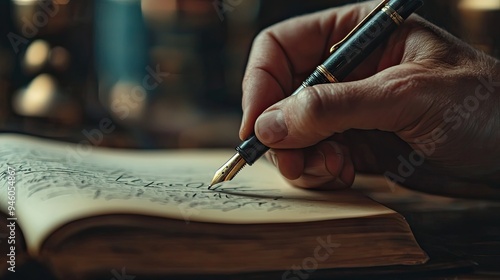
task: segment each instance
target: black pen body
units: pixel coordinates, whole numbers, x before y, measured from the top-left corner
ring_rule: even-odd
[[[327,83],[333,83],[341,81],[359,65],[369,55],[388,38],[397,27],[411,14],[424,3],[420,0],[392,0],[386,4],[358,29],[344,42],[320,65],[316,69],[292,95],[296,94],[306,87]],[[260,142],[254,134],[235,149],[241,156],[250,166],[265,153],[269,148]]]
[[[376,13],[350,37],[335,50],[330,57],[325,60],[303,83],[302,87],[312,86],[318,84],[329,83],[341,81],[357,67],[369,55],[388,38],[399,25],[402,24],[407,17],[424,3],[420,0],[394,0],[388,2],[382,9]]]

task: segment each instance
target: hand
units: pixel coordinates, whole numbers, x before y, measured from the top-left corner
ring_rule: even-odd
[[[491,186],[500,186],[500,65],[497,60],[477,51],[446,32],[417,16],[413,15],[391,35],[388,41],[367,58],[343,83],[317,85],[304,89],[299,94],[288,97],[328,55],[328,49],[346,35],[379,2],[368,2],[328,10],[288,20],[270,27],[259,34],[253,45],[243,83],[243,117],[240,136],[244,140],[254,132],[261,142],[272,148],[267,155],[285,177],[295,186],[310,188],[337,188],[348,187],[353,183],[355,172],[383,174],[396,183],[431,192],[473,196],[479,189],[466,189],[472,184],[489,194]]]

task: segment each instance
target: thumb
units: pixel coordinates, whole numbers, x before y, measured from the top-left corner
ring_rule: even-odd
[[[289,97],[271,106],[259,116],[255,124],[255,131],[256,135],[262,143],[272,148],[301,148],[311,146],[328,137],[352,128],[369,130],[374,129],[385,131],[397,132],[414,123],[426,108],[413,100],[419,95],[415,93],[421,84],[414,68],[410,74],[399,67],[393,67],[366,79],[353,82],[317,85],[303,89],[297,94]]]

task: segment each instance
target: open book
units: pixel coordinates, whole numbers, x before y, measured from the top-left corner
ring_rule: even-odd
[[[247,273],[262,271],[283,271],[283,277],[293,276],[297,268],[310,272],[320,269],[419,264],[426,262],[427,257],[416,242],[408,225],[402,216],[354,191],[317,192],[290,187],[264,159],[241,171],[234,181],[207,188],[215,170],[231,155],[233,151],[207,150],[132,151],[90,147],[3,133],[0,137],[0,205],[9,222],[22,231],[22,235],[15,236],[16,255],[20,254],[24,242],[30,256],[41,261],[62,279],[89,279],[93,276],[102,275],[107,279],[113,278],[112,272],[126,268],[127,273],[135,275],[201,275]]]

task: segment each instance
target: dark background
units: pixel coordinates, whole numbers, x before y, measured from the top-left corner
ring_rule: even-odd
[[[272,24],[290,17],[356,1],[322,0],[309,1],[289,0],[132,0],[124,1],[102,0],[58,0],[48,1],[18,0],[0,0],[0,131],[15,131],[58,139],[107,146],[138,148],[230,147],[238,143],[237,133],[241,115],[240,102],[242,77],[252,40],[260,30]],[[500,5],[499,1],[450,0],[428,1],[419,14],[484,51],[498,57],[500,53],[500,35],[498,30]],[[156,80],[147,78],[156,69],[163,73]]]

